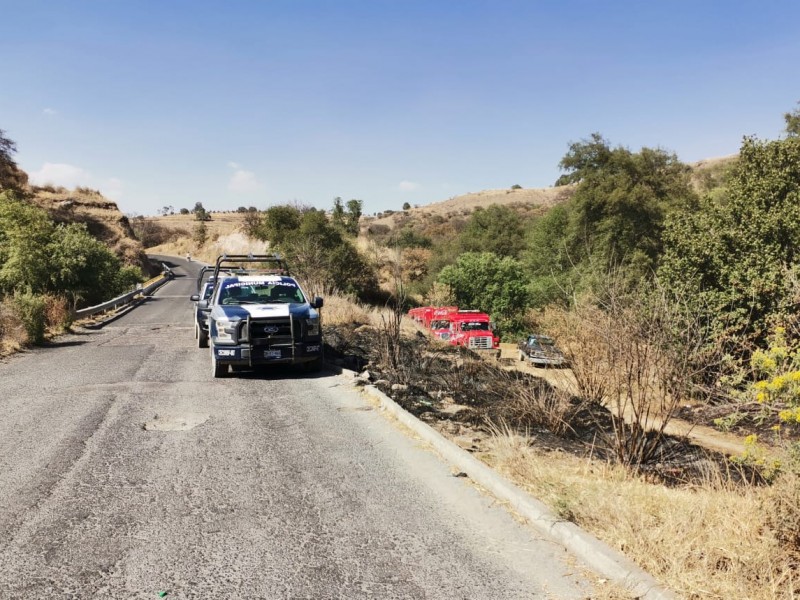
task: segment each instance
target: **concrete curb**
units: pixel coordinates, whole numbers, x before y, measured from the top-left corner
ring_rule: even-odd
[[[520,489],[474,457],[405,410],[375,386],[368,385],[363,388],[379,402],[380,406],[434,448],[442,457],[498,498],[509,503],[515,511],[526,519],[536,528],[560,543],[597,573],[630,591],[638,598],[650,600],[675,600],[677,596],[665,588],[649,574],[606,544],[583,530],[573,523],[560,519],[543,504]]]

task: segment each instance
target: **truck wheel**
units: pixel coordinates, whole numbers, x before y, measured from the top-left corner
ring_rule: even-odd
[[[201,329],[200,329],[197,337],[198,341],[198,348],[209,348],[209,334]]]
[[[229,365],[221,363],[217,360],[212,347],[211,354],[212,368],[213,378],[223,378],[227,376],[229,369]]]

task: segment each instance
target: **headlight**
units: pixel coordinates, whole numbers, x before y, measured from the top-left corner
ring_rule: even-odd
[[[233,335],[235,331],[237,323],[233,322],[228,319],[216,319],[216,325],[217,333],[215,341],[222,343],[234,343],[234,339]]]
[[[320,336],[320,325],[319,316],[318,317],[305,319],[306,331],[308,336]]]

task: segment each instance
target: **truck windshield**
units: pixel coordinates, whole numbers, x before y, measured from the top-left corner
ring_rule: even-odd
[[[220,300],[222,304],[259,304],[282,303],[305,303],[305,297],[297,285],[286,280],[278,282],[271,280],[262,281],[249,279],[248,280],[228,283],[220,292]]]
[[[435,320],[431,322],[431,329],[437,330],[442,329],[448,329],[450,324],[449,321],[445,320]]]
[[[462,331],[489,331],[489,322],[464,322],[462,325]]]

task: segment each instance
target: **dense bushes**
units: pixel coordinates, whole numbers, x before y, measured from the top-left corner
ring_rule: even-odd
[[[120,259],[104,244],[89,234],[85,224],[55,224],[44,211],[8,192],[0,195],[0,299],[6,298],[5,319],[16,317],[24,324],[28,343],[41,343],[47,327],[58,327],[67,324],[67,305],[88,305],[100,302],[130,289],[143,278],[138,267],[122,265]]]
[[[322,210],[287,205],[273,206],[264,212],[260,222],[252,227],[252,232],[257,238],[269,241],[271,246],[284,254],[295,273],[313,289],[321,292],[335,290],[365,298],[369,297],[377,292],[377,279],[373,268],[346,237],[346,232],[332,223]]]
[[[694,299],[694,308],[713,323],[718,336],[734,348],[745,342],[762,342],[771,327],[796,312],[795,282],[800,274],[798,249],[800,245],[800,138],[791,137],[783,140],[764,142],[749,138],[744,140],[738,161],[722,194],[686,204],[668,220],[665,235],[665,250],[659,274],[671,285],[684,287]]]
[[[521,263],[510,257],[501,257],[488,251],[484,253],[465,253],[459,256],[455,264],[447,266],[439,273],[438,282],[450,287],[457,305],[466,308],[476,308],[491,314],[499,326],[500,332],[507,341],[512,341],[514,336],[522,333],[524,329],[522,319],[529,304],[529,294]]]

